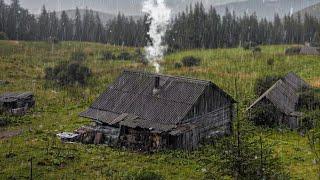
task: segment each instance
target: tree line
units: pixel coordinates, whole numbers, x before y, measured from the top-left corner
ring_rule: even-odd
[[[288,44],[310,42],[319,39],[320,23],[318,19],[306,14],[303,16],[299,14],[296,16],[288,15],[282,18],[275,14],[274,20],[260,19],[254,14],[248,15],[248,14],[238,17],[227,9],[224,15],[219,15],[212,6],[207,12],[202,3],[198,3],[175,16],[166,35],[165,40],[171,50],[198,48],[220,48],[241,46],[246,43],[267,44]],[[58,18],[56,11],[48,12],[44,6],[39,17],[29,13],[28,10],[21,7],[18,0],[12,0],[11,5],[5,5],[4,0],[0,0],[0,32],[5,32],[10,40],[44,40],[53,39],[65,41],[89,41],[107,43],[114,45],[121,45],[141,47],[150,43],[150,39],[148,35],[149,25],[149,20],[147,15],[135,20],[131,17],[127,17],[119,13],[117,17],[105,24],[103,24],[98,14],[91,10],[86,9],[82,18],[79,8],[76,9],[76,13],[74,19],[70,18],[64,10]]]
[[[258,19],[255,13],[249,15],[245,14],[240,17],[235,16],[235,14],[226,9],[225,15],[220,16],[212,6],[207,12],[201,3],[197,3],[194,7],[189,7],[186,11],[181,13],[176,16],[168,33],[166,39],[170,47],[174,49],[207,48],[218,48],[233,47],[241,45],[245,43],[251,42],[259,44],[286,44],[312,42],[315,38],[319,36],[320,28],[320,23],[318,19],[307,14],[306,13],[303,18],[299,13],[297,16],[291,15],[287,15],[282,19],[276,14],[273,21],[268,21],[266,18],[262,19]]]
[[[19,0],[12,0],[10,5],[5,4],[4,0],[0,0],[0,32],[5,32],[9,40],[47,40],[51,39],[65,41],[88,41],[106,43],[118,45],[137,46],[144,46],[147,42],[147,38],[145,38],[148,30],[147,20],[146,16],[136,21],[121,14],[106,24],[103,24],[98,14],[91,10],[87,9],[82,17],[79,9],[77,7],[74,19],[70,18],[66,12],[62,10],[60,18],[58,17],[56,11],[48,12],[44,5],[38,18],[25,9],[20,6]]]

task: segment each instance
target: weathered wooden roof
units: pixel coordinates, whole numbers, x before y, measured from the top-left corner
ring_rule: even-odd
[[[320,49],[319,47],[303,46],[300,51],[300,54],[305,55],[320,55]]]
[[[119,116],[125,114],[133,115],[138,118],[134,119],[125,117],[121,121],[123,125],[144,128],[151,128],[166,129],[179,123],[187,114],[198,99],[203,93],[206,87],[210,85],[222,92],[231,102],[235,102],[231,97],[215,85],[209,81],[200,80],[191,78],[173,76],[134,71],[124,71],[116,80],[112,85],[110,85],[104,93],[98,97],[88,110],[80,114],[80,116],[98,120],[110,124]],[[160,78],[160,87],[155,94],[154,89],[156,76]]]
[[[284,78],[282,78],[283,81],[291,87],[297,92],[299,92],[305,89],[306,88],[310,88],[310,85],[294,73],[292,72],[288,73]]]
[[[252,108],[265,98],[266,98],[270,101],[282,112],[288,115],[292,115],[297,114],[296,111],[296,106],[299,100],[299,96],[298,93],[304,88],[310,87],[307,83],[295,74],[292,72],[290,72],[283,78],[278,81],[262,95],[248,108],[248,110]]]
[[[23,99],[30,98],[28,97],[33,96],[33,93],[31,92],[8,92],[10,93],[5,93],[0,95],[0,102],[13,102]]]

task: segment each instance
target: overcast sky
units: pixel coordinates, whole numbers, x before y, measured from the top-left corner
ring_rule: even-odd
[[[50,10],[54,10],[58,11],[70,9],[75,9],[76,7],[83,8],[89,7],[87,8],[91,9],[111,13],[116,13],[120,11],[127,14],[135,14],[141,9],[141,5],[144,0],[20,0],[22,7],[29,9],[32,13],[36,13],[36,14],[40,13],[42,5],[44,5]],[[183,8],[188,4],[198,1],[203,1],[204,4],[209,4],[218,5],[233,2],[242,1],[246,0],[166,0],[171,6],[176,7],[183,6]],[[8,3],[12,0],[5,0],[6,3]]]

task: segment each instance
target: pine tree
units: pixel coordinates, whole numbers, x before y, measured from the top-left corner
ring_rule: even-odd
[[[82,24],[81,15],[79,10],[77,6],[75,16],[75,25],[74,40],[76,40],[81,41],[82,39]]]
[[[65,11],[62,11],[62,12],[59,25],[59,39],[63,41],[70,40],[71,40],[73,35],[72,34],[72,22],[70,21],[68,16]]]
[[[58,19],[55,11],[53,11],[53,12],[49,14],[49,37],[50,35],[51,39],[55,39],[58,38],[59,28],[59,19]]]
[[[50,32],[49,33],[50,27],[48,26],[49,24],[49,15],[44,5],[42,8],[42,12],[39,18],[39,26],[40,30],[39,31],[40,35],[40,39],[43,40],[47,40],[49,38]]]

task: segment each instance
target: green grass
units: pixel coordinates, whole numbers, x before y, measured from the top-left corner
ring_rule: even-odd
[[[22,129],[24,133],[10,139],[0,140],[0,179],[15,177],[19,179],[28,178],[29,174],[29,158],[33,157],[33,171],[35,179],[87,179],[91,178],[100,179],[121,179],[132,173],[138,172],[143,169],[154,171],[169,179],[202,179],[206,174],[201,170],[209,165],[204,160],[214,161],[218,158],[212,147],[207,147],[191,153],[176,151],[162,152],[150,155],[115,149],[104,146],[99,146],[76,144],[62,144],[54,134],[64,131],[71,131],[91,122],[86,119],[79,118],[77,114],[87,108],[99,94],[103,92],[108,84],[112,82],[124,69],[135,69],[152,71],[152,67],[148,67],[131,61],[99,61],[100,52],[107,50],[118,54],[123,51],[134,53],[135,49],[127,47],[117,47],[94,43],[74,42],[62,42],[53,47],[45,42],[28,42],[0,41],[0,80],[11,81],[8,85],[0,86],[0,93],[10,91],[33,91],[37,99],[36,108],[28,115],[17,120],[8,127],[0,129],[0,131],[6,131]],[[262,76],[274,74],[282,75],[288,72],[293,71],[317,88],[320,88],[320,57],[310,56],[284,56],[286,45],[277,46],[263,46],[261,54],[254,56],[251,52],[238,48],[233,49],[195,50],[181,52],[168,55],[162,65],[162,72],[174,75],[180,75],[209,80],[215,83],[238,100],[243,109],[256,98],[253,93],[254,84],[256,79]],[[276,130],[262,131],[257,128],[257,132],[265,134],[272,134],[265,137],[269,142],[275,144],[275,156],[280,157],[291,177],[297,179],[318,179],[316,167],[313,163],[313,156],[307,144],[307,138],[302,136],[295,132],[287,131],[281,132]],[[93,77],[90,78],[88,86],[67,88],[47,87],[44,78],[44,68],[54,65],[69,59],[71,53],[80,49],[89,56],[85,62],[93,71]],[[200,67],[175,69],[173,64],[188,55],[199,56],[202,60]],[[266,65],[269,58],[273,58],[275,62],[273,66]],[[10,153],[15,155],[10,157]]]

